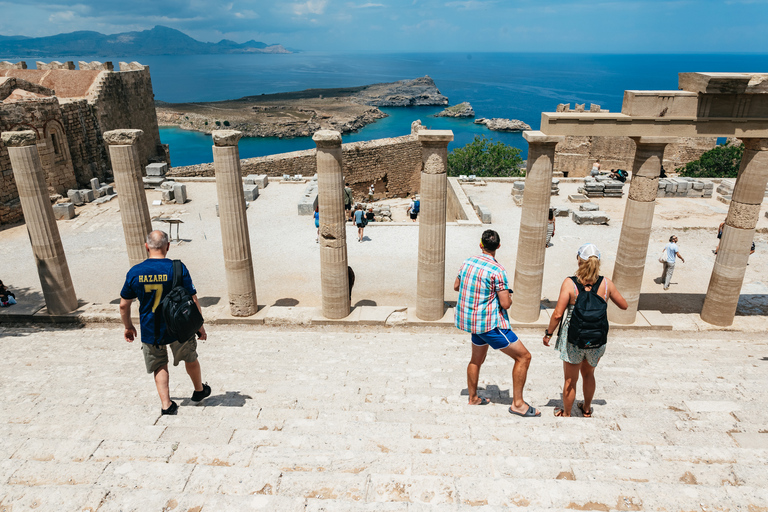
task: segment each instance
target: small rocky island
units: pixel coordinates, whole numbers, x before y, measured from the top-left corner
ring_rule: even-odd
[[[475,124],[484,124],[488,129],[496,131],[522,131],[531,130],[530,126],[522,121],[513,119],[494,118],[490,119],[483,118],[479,118],[474,121]]]
[[[471,118],[475,117],[475,113],[472,107],[469,102],[463,102],[453,106],[448,107],[442,111],[434,115],[434,117],[441,117],[464,118]]]
[[[199,103],[174,103],[156,102],[158,123],[206,133],[219,129],[233,129],[241,131],[246,137],[273,137],[286,138],[310,136],[320,129],[330,129],[345,133],[356,131],[387,115],[377,107],[436,106],[448,105],[448,98],[441,94],[434,82],[429,76],[408,80],[348,88],[324,89],[310,89],[296,92],[249,96],[235,100]]]

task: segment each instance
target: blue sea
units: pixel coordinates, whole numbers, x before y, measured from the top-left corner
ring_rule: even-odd
[[[265,54],[125,57],[100,59],[118,61],[135,60],[150,66],[156,100],[171,102],[188,102],[233,99],[245,96],[319,88],[356,86],[414,78],[429,75],[452,105],[469,100],[478,116],[520,119],[538,130],[542,111],[554,111],[558,103],[595,103],[612,111],[620,111],[624,90],[677,89],[677,73],[696,71],[728,71],[765,72],[768,68],[768,55],[743,54],[685,55],[545,54],[501,53],[330,54],[309,52],[284,55]],[[479,134],[521,148],[526,154],[527,146],[520,133],[493,132],[470,120],[432,117],[441,107],[382,108],[389,116],[343,138],[344,142],[367,140],[409,134],[412,120],[419,119],[430,129],[452,129],[456,138],[449,149],[465,145]],[[212,161],[210,136],[173,128],[161,128],[161,140],[170,145],[172,165],[179,166]],[[247,138],[240,141],[240,153],[243,158],[314,148],[312,139]],[[61,57],[56,60],[93,60],[74,57]]]

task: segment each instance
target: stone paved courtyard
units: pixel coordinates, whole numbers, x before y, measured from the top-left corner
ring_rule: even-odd
[[[3,354],[0,371],[0,512],[36,511],[409,510],[764,511],[768,508],[768,345],[764,331],[614,331],[598,371],[594,418],[555,419],[552,409],[561,404],[561,364],[553,350],[542,346],[540,330],[519,331],[533,355],[525,399],[542,410],[542,418],[524,419],[508,415],[512,360],[492,352],[481,373],[482,393],[494,402],[487,407],[467,406],[465,372],[469,351],[467,336],[454,330],[369,328],[300,330],[209,326],[209,339],[199,346],[203,375],[214,391],[199,407],[190,404],[191,385],[182,368],[171,368],[171,395],[181,406],[177,417],[161,417],[152,377],[144,373],[139,347],[122,342],[122,328],[96,325],[84,328],[0,327]]]

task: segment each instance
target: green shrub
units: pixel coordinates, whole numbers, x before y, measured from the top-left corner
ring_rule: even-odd
[[[681,176],[697,178],[733,178],[737,177],[744,149],[744,145],[727,144],[725,145],[719,145],[703,154],[699,159],[688,163],[685,166],[675,169]]]
[[[217,120],[218,121],[215,121],[216,126],[221,126],[221,122]]]
[[[497,177],[524,176],[524,170],[520,168],[523,162],[521,155],[521,150],[500,142],[493,142],[493,138],[487,139],[483,136],[475,136],[474,140],[463,147],[452,150],[448,155],[447,172],[449,176],[470,175],[475,175],[479,177]]]
[[[224,122],[223,120],[223,125],[229,127],[227,126],[231,126],[230,125],[229,121],[225,120]]]

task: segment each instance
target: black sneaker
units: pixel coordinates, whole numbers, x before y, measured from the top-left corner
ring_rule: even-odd
[[[211,394],[211,387],[205,382],[201,391],[194,391],[190,401],[196,402],[200,402]]]
[[[166,409],[162,409],[161,411],[161,415],[176,415],[178,411],[178,406],[176,402],[172,401],[171,405]]]

